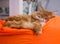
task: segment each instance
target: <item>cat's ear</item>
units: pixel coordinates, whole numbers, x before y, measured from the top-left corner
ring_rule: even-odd
[[[57,15],[57,11],[53,11],[55,12],[52,12],[52,16],[56,16]]]
[[[53,11],[52,14],[55,15],[57,14],[57,11]]]
[[[39,11],[44,11],[45,10],[41,3],[41,0],[39,5],[38,3],[38,7]]]
[[[42,5],[39,6],[39,11],[44,11],[44,9]]]

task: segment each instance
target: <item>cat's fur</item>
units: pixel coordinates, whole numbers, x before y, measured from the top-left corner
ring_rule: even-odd
[[[7,26],[13,28],[20,28],[18,29],[23,28],[27,28],[32,30],[38,34],[41,32],[42,28],[42,23],[40,22],[44,22],[45,19],[47,21],[52,18],[55,17],[55,13],[57,12],[52,12],[45,10],[40,4],[40,11],[33,12],[31,15],[20,15],[14,16],[10,16],[4,20],[6,20],[6,21],[4,25],[5,26]],[[43,20],[41,20],[42,18]]]
[[[5,23],[4,26],[7,26],[13,28],[19,28],[17,29],[23,28],[27,28],[33,30],[35,32],[37,33],[35,34],[39,34],[41,30],[40,31],[41,27],[40,24],[40,20],[36,19],[38,20],[34,21],[36,20],[32,21],[32,17],[29,15],[21,15],[17,16],[12,16],[11,18],[11,16],[7,18]]]
[[[57,11],[48,11],[41,6],[43,5],[40,5],[40,10],[36,12],[33,12],[32,14],[33,18],[37,18],[37,17],[41,19],[43,19],[47,21],[52,18],[56,16]]]

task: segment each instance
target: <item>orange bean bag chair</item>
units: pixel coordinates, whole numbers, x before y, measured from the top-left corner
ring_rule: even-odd
[[[17,29],[13,29],[8,27],[2,27],[2,23],[3,25],[4,23],[5,22],[1,23],[3,21],[0,21],[0,27],[1,25],[0,32],[0,44],[60,44],[60,17],[57,16],[57,17],[50,19],[45,25],[42,29],[43,29],[43,30],[42,34],[38,35],[35,35],[32,30],[24,29],[19,29],[21,30]]]

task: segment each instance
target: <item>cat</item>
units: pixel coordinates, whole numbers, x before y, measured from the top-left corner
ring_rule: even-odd
[[[48,22],[52,17],[53,19],[56,15],[57,11],[49,11],[43,8],[44,7],[40,4],[39,8],[40,10],[32,13],[31,15],[33,19],[31,20],[33,21],[37,19],[40,19],[41,22],[40,22],[42,26],[43,27],[47,21]]]
[[[50,19],[55,17],[56,12],[52,12],[45,10],[42,6],[41,4],[40,6],[40,11],[33,12],[31,15],[20,15],[14,16],[10,16],[4,20],[6,20],[6,21],[4,25],[5,26],[7,26],[13,28],[22,29],[20,28],[25,28],[33,30],[36,34],[40,34],[42,31],[42,27],[44,26],[45,22],[49,20]]]
[[[6,17],[6,21],[4,25],[4,26],[8,26],[8,27],[20,29],[22,28],[26,29],[25,28],[33,30],[36,34],[40,34],[41,28],[40,24],[40,20],[39,19],[32,21],[32,17],[29,15],[20,15],[18,16],[11,16],[7,18]],[[21,18],[20,19],[20,17],[21,17]],[[18,20],[17,21],[17,19],[18,19]]]
[[[40,8],[39,6],[41,18],[45,19],[47,21],[50,19],[55,17],[57,13],[57,11],[49,11],[43,8],[43,7],[40,3]]]

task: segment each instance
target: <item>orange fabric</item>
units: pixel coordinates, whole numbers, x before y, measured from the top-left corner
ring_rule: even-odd
[[[5,21],[4,20],[0,20],[0,32],[1,30],[1,29]]]
[[[7,27],[3,27],[3,24],[6,22],[4,20],[0,20],[0,35],[10,35],[15,34],[13,35],[20,34],[33,34],[33,31],[29,29],[18,29]]]
[[[16,35],[23,34],[28,34],[26,35],[30,34],[33,34],[33,31],[29,29],[15,29],[7,27],[2,27],[1,32],[0,30],[0,35],[14,35],[18,34]]]
[[[60,17],[57,16],[57,17],[50,19],[43,28],[43,32],[41,36],[40,37],[41,39],[40,40],[41,44],[60,44]]]
[[[5,20],[0,20],[0,24],[4,24]]]
[[[3,32],[1,31],[2,33],[4,32],[5,33],[7,32],[7,33],[10,33],[11,34],[5,35],[4,34],[2,35],[0,34],[0,44],[60,44],[60,17],[56,17],[49,20],[49,21],[46,23],[46,25],[43,27],[43,31],[42,34],[38,35],[31,34],[34,33],[30,30],[27,31],[27,30],[21,29],[21,31],[18,30],[18,31],[17,30],[15,31],[15,29],[12,30],[10,30],[11,28],[7,27],[2,28],[4,31]],[[29,34],[25,33],[25,34],[22,34],[22,31],[23,31],[23,33],[26,31],[26,32],[29,32]],[[18,34],[19,33],[19,35],[16,35],[16,33]],[[12,35],[12,33],[14,34]],[[17,32],[15,33],[15,32]],[[6,29],[6,30],[5,29]],[[21,32],[21,33],[20,33]],[[14,35],[15,34],[15,35]]]

